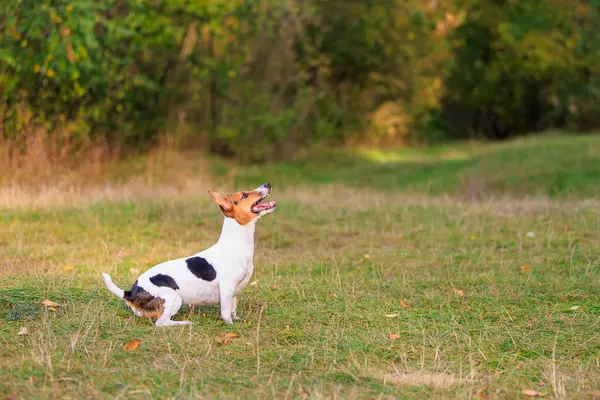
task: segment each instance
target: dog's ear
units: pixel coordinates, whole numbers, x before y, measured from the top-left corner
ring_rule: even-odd
[[[229,212],[233,209],[233,206],[229,200],[218,192],[208,191],[211,196],[214,203],[220,206],[224,213]]]

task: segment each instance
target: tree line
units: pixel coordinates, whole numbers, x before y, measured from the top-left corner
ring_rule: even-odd
[[[333,145],[346,142],[388,143],[473,138],[500,139],[550,128],[590,131],[600,124],[600,0],[445,0],[80,0],[6,0],[0,7],[0,137],[18,139],[29,132],[26,127],[40,126],[76,141],[104,140],[108,145],[142,148],[165,135],[175,135],[187,143],[245,161],[264,161],[287,156],[297,149],[315,142]]]

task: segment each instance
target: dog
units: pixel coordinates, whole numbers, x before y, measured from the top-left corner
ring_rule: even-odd
[[[219,239],[213,246],[190,257],[177,259],[158,264],[139,276],[129,291],[125,291],[116,286],[109,275],[103,272],[103,279],[109,291],[125,301],[136,316],[148,318],[156,318],[156,326],[169,326],[190,324],[190,321],[175,321],[171,319],[178,311],[183,304],[194,305],[207,305],[220,304],[221,317],[227,324],[232,324],[234,320],[239,320],[237,313],[237,296],[247,285],[253,273],[254,241],[255,225],[260,218],[274,211],[277,205],[275,201],[261,203],[272,191],[270,183],[266,183],[252,191],[244,191],[225,196],[217,192],[209,191],[214,203],[219,206],[224,216],[224,221]]]

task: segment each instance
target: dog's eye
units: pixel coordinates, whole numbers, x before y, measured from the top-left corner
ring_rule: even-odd
[[[244,199],[248,197],[248,193],[243,193],[241,198]]]

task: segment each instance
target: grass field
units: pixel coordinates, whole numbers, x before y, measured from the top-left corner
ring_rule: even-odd
[[[551,398],[590,398],[600,397],[600,216],[600,136],[551,136],[494,144],[468,144],[420,150],[314,150],[289,162],[265,167],[247,167],[194,154],[172,155],[155,178],[126,177],[144,159],[128,161],[111,174],[112,181],[96,187],[73,183],[57,188],[8,187],[0,190],[0,398],[449,398],[502,399],[525,398],[524,390],[534,390]],[[101,282],[100,271],[110,272],[118,286],[129,287],[139,273],[158,262],[198,252],[217,240],[222,218],[206,193],[206,188],[251,189],[268,180],[273,184],[272,200],[278,200],[278,210],[258,222],[255,276],[238,301],[241,321],[230,327],[219,320],[218,307],[184,308],[175,319],[192,319],[192,326],[156,328],[152,321],[136,318]],[[122,347],[134,338],[142,341],[137,349],[127,352]],[[41,305],[45,298],[59,304],[53,310]],[[225,339],[227,331],[240,337]]]

